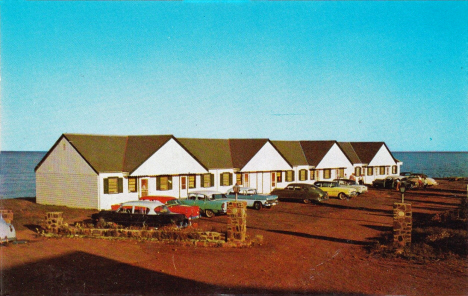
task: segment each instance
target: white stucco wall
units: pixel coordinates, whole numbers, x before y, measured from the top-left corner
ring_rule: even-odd
[[[334,168],[343,168],[352,169],[352,164],[337,144],[334,144],[319,163],[316,168],[317,169]]]
[[[376,154],[369,164],[369,166],[391,166],[396,165],[395,161],[388,150],[385,146],[386,145],[382,145],[382,146]]]
[[[144,162],[141,166],[131,173],[131,176],[144,176],[167,175],[194,174],[198,174],[207,173],[206,169],[173,139],[171,139],[162,147]]]
[[[104,209],[106,210],[111,209],[111,205],[119,204],[124,202],[138,200],[139,198],[138,192],[128,192],[128,178],[124,178],[123,174],[120,172],[118,173],[101,173],[99,176],[99,210]],[[104,191],[104,179],[108,178],[111,177],[123,178],[123,192],[119,193],[105,194]]]
[[[259,171],[267,172],[272,171],[291,170],[292,168],[276,149],[272,146],[270,142],[267,142],[241,170],[243,172],[261,172]]]

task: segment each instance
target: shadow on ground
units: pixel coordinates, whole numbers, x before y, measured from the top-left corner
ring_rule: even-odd
[[[266,231],[271,232],[289,235],[300,237],[329,241],[334,242],[344,243],[348,244],[365,246],[369,244],[369,242],[361,241],[346,239],[336,238],[318,235],[314,235],[305,233],[288,231],[278,230],[266,230],[265,228]]]
[[[0,295],[141,295],[200,295],[239,294],[277,294],[338,295],[359,295],[351,293],[342,293],[338,291],[323,292],[317,293],[313,291],[298,291],[267,289],[261,289],[245,287],[237,287],[233,288],[204,283],[174,276],[126,264],[84,252],[74,252],[67,255],[40,261],[9,269],[4,270],[2,274],[2,285]]]

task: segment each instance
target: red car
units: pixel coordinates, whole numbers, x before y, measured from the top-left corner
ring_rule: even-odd
[[[168,196],[144,196],[146,197],[141,197],[140,200],[159,201],[163,203],[169,208],[171,212],[183,214],[190,220],[198,219],[200,216],[200,210],[198,206],[196,206],[182,205],[178,199],[174,197]]]

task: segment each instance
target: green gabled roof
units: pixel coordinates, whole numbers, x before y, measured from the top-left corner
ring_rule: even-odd
[[[230,154],[229,140],[225,139],[208,139],[186,138],[177,138],[178,142],[192,155],[204,166],[209,169],[217,169],[232,168],[231,153]]]
[[[338,144],[342,150],[346,155],[353,165],[354,164],[363,163],[357,154],[353,147],[352,143],[348,142],[338,142]]]
[[[121,136],[87,135],[81,134],[65,134],[63,135],[92,168],[97,172],[113,172],[122,171],[127,141],[127,136]]]
[[[157,151],[173,137],[172,135],[149,135],[147,136],[128,136],[127,146],[124,160],[123,165],[123,172],[131,172],[138,168],[138,167]]]
[[[322,161],[325,156],[330,150],[335,143],[338,143],[335,141],[299,141],[306,159],[307,163],[312,166],[316,166]]]
[[[308,165],[308,164],[303,151],[301,145],[299,141],[271,141],[272,143],[276,148],[292,166],[303,165]]]
[[[137,168],[152,155],[173,137],[172,135],[143,136],[123,136],[101,135],[65,134],[63,135],[77,151],[88,163],[96,172],[131,172]]]
[[[362,163],[369,164],[375,156],[379,150],[386,143],[382,142],[350,142],[356,153]]]
[[[233,169],[234,168],[242,169],[255,155],[269,140],[267,139],[229,139],[229,144],[231,153]]]

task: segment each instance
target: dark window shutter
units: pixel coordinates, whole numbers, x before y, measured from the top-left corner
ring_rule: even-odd
[[[172,176],[168,176],[167,179],[168,177],[168,190],[172,190],[173,187],[172,182]]]
[[[106,177],[106,179],[104,179],[104,194],[108,194],[109,192],[109,181]]]
[[[233,185],[233,174],[229,173],[228,172],[229,176],[229,186]]]
[[[210,174],[210,186],[213,187],[214,185],[214,174]]]
[[[292,180],[294,183],[295,179],[295,171],[292,171],[291,176],[292,174]]]
[[[201,176],[200,174],[201,184],[202,189],[204,186],[204,179],[205,175],[203,173]]]
[[[123,193],[123,178],[118,178],[118,193]]]
[[[159,190],[160,190],[160,186],[161,188],[160,183],[160,178],[158,175],[156,178],[156,189]]]

